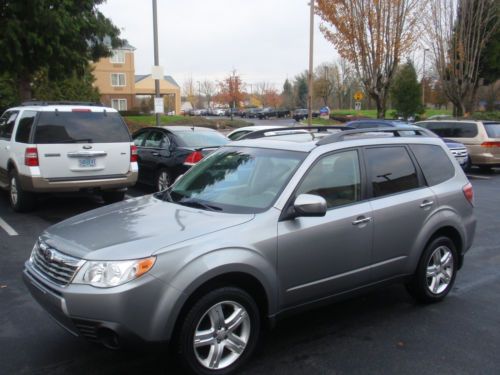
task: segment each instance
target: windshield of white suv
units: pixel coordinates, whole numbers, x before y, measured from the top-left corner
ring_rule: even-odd
[[[40,112],[36,127],[33,143],[40,144],[73,143],[111,143],[130,142],[131,140],[128,130],[121,116],[115,112],[67,112],[55,111],[53,112]]]
[[[223,147],[209,157],[203,160],[195,166],[177,183],[169,190],[163,193],[159,193],[158,197],[183,205],[209,210],[233,213],[254,213],[266,211],[275,201],[293,174],[305,157],[305,153],[300,152],[253,148]]]

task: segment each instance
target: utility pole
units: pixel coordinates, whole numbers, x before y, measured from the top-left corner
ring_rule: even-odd
[[[312,96],[313,88],[313,59],[314,25],[314,8],[315,0],[310,0],[310,35],[309,56],[309,60],[308,83],[308,126],[312,126],[312,116],[313,94]]]
[[[158,37],[157,14],[157,0],[152,0],[153,10],[153,22],[154,44],[154,62],[155,66],[159,66],[159,62],[158,41]],[[160,99],[160,83],[159,79],[155,79],[155,97]],[[156,126],[160,126],[160,113],[156,113]]]
[[[428,48],[424,48],[423,60],[423,64],[422,83],[422,104],[424,107],[425,110],[425,71],[426,53],[426,52],[430,50]]]

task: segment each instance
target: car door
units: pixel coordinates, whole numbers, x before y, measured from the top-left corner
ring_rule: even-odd
[[[168,157],[169,152],[168,147],[165,149],[165,142],[166,134],[160,130],[151,130],[145,138],[141,151],[141,166],[143,170],[144,179],[148,184],[156,184],[156,176],[158,167],[163,158]]]
[[[278,222],[278,271],[281,283],[282,301],[286,308],[355,288],[368,282],[369,274],[367,267],[370,261],[372,232],[371,211],[370,204],[363,199],[362,182],[358,150],[348,150],[327,155],[318,160],[306,174],[295,192],[295,197],[303,193],[319,195],[325,198],[328,209],[325,217],[299,217]]]
[[[0,180],[4,185],[8,183],[8,175],[7,166],[10,155],[10,143],[15,123],[19,113],[18,111],[6,111],[0,119]]]
[[[372,198],[370,201],[372,212],[374,230],[373,237],[372,274],[373,281],[378,281],[396,276],[405,273],[409,253],[422,227],[437,205],[435,196],[432,190],[426,186],[413,158],[405,145],[367,147],[363,150],[368,182],[367,187]]]

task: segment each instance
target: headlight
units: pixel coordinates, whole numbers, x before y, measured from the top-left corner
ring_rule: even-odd
[[[145,259],[121,261],[87,261],[78,273],[73,281],[76,284],[87,284],[96,287],[105,288],[118,286],[137,278],[149,271],[154,265],[156,259],[155,257],[145,258]]]

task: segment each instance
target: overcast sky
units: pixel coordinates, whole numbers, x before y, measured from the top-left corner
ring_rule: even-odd
[[[274,84],[275,88],[280,90],[286,77],[292,79],[295,75],[308,68],[309,28],[309,8],[307,0],[157,0],[158,6],[159,47],[160,65],[164,67],[165,74],[172,75],[181,86],[186,78],[192,76],[194,81],[201,81],[205,79],[221,80],[235,68],[245,83],[254,84],[264,81]],[[154,61],[153,45],[152,0],[108,0],[100,8],[101,12],[122,30],[122,37],[135,47],[135,64],[136,74],[149,74]],[[326,41],[319,30],[319,20],[316,16],[315,26],[314,65],[333,60],[337,57],[334,47]]]

